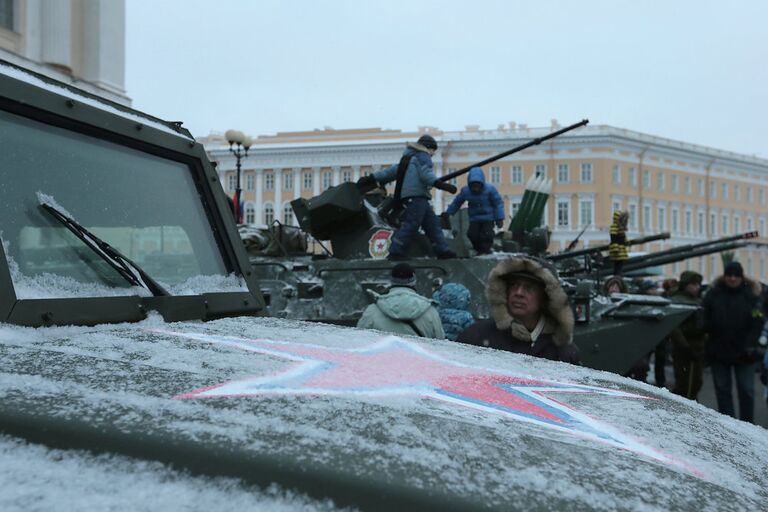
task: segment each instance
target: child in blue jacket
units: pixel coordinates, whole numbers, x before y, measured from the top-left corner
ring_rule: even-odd
[[[457,212],[464,202],[468,202],[469,226],[467,235],[478,254],[490,254],[492,245],[494,233],[493,228],[494,222],[499,229],[503,226],[505,216],[504,211],[504,202],[496,187],[485,182],[483,171],[480,167],[474,167],[469,172],[468,185],[463,187],[460,192],[451,203],[446,211],[449,216]]]

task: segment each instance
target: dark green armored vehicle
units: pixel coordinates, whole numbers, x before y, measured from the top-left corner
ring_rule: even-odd
[[[606,372],[439,340],[386,336],[370,331],[266,317],[260,289],[269,285],[255,279],[216,178],[202,150],[182,128],[100,100],[0,61],[0,146],[3,150],[0,229],[0,501],[2,511],[57,510],[605,510],[759,510],[768,498],[766,432],[669,394]]]

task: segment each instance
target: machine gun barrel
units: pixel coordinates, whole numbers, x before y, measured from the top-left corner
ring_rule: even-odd
[[[702,246],[695,248],[689,248],[692,246],[680,246],[688,248],[687,250],[652,254],[648,258],[638,261],[631,262],[627,259],[622,268],[622,272],[627,272],[639,270],[645,268],[664,265],[724,251],[748,246],[751,243],[743,239],[736,239],[738,240],[719,241],[719,243]],[[612,274],[612,269],[607,268],[599,271],[598,275],[603,277]]]
[[[588,118],[539,138],[534,139],[524,144],[463,168],[441,177],[436,181],[447,181],[464,174],[474,167],[479,167],[498,160],[514,153],[519,152],[565,133],[579,127],[587,125],[589,121]]]
[[[548,255],[546,258],[551,261],[557,261],[570,258],[599,253],[609,250],[610,243],[598,246],[591,247],[574,251],[557,253],[557,254]],[[672,235],[668,232],[656,234],[630,240],[626,243],[629,245],[636,245],[661,240],[669,239]]]
[[[626,269],[630,266],[637,263],[641,264],[646,261],[660,257],[682,253],[688,254],[692,251],[714,246],[725,243],[740,241],[756,238],[758,234],[756,231],[752,231],[735,235],[697,243],[678,246],[654,253],[633,257],[624,261],[623,268]]]

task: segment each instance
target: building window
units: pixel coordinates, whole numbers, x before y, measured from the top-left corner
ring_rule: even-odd
[[[580,200],[579,203],[579,224],[582,228],[593,224],[593,200]]]
[[[557,171],[557,179],[558,183],[569,183],[569,164],[558,164]]]
[[[680,192],[679,187],[679,176],[675,174],[674,174],[672,175],[671,176],[671,188],[673,193],[678,193]]]
[[[330,171],[324,171],[322,174],[322,184],[323,190],[326,190],[331,187],[332,183],[332,172]]]
[[[751,256],[747,258],[747,276],[752,277],[753,275],[753,261]]]
[[[286,171],[283,175],[283,189],[284,191],[288,191],[293,190],[293,172],[291,171]]]
[[[612,183],[617,185],[621,183],[621,168],[619,164],[614,164],[612,170]]]
[[[733,230],[734,228],[734,233],[736,234],[740,233],[741,228],[740,223],[740,216],[736,215],[734,215],[734,225]]]
[[[234,192],[236,189],[237,184],[236,179],[236,175],[234,174],[229,174],[227,177],[227,190],[230,192]]]
[[[706,235],[705,230],[705,217],[704,212],[698,212],[697,217],[698,223],[697,221],[698,227],[698,235],[700,236],[704,236]]]
[[[698,179],[697,184],[698,189],[698,193],[700,197],[704,197],[705,195],[705,187],[704,180],[702,179]]]
[[[535,176],[540,177],[546,177],[547,170],[547,166],[543,164],[537,164],[535,167]]]
[[[621,210],[621,202],[617,201],[613,201],[612,204],[611,216],[613,216],[613,213]]]
[[[264,185],[265,190],[269,191],[274,190],[274,174],[271,172],[269,172],[264,174],[265,186]]]
[[[685,192],[687,195],[692,195],[692,181],[690,176],[685,176],[684,178],[684,182]]]
[[[245,187],[246,191],[253,191],[254,189],[254,175],[249,173],[250,174],[246,174],[245,178],[246,184],[245,182]]]
[[[703,276],[705,275],[705,261],[704,257],[700,257],[699,259],[698,257],[699,263],[699,268],[698,272]]]
[[[501,183],[501,168],[497,166],[494,166],[490,168],[490,180],[492,184],[497,185]]]
[[[580,179],[581,183],[592,183],[593,178],[592,177],[592,163],[581,163],[581,170]]]
[[[765,277],[765,261],[762,257],[760,260],[760,277],[764,279]]]
[[[729,219],[728,214],[723,214],[722,217],[721,231],[723,236],[727,236],[729,233],[729,229],[728,223],[729,225]]]
[[[255,224],[255,208],[254,204],[249,202],[245,206],[245,222],[248,224]]]
[[[628,170],[628,180],[630,185],[634,187],[638,186],[637,185],[637,173],[635,168],[631,167]]]
[[[709,193],[710,199],[715,199],[716,197],[716,183],[712,181],[710,183],[709,190],[710,188]]]
[[[752,217],[750,216],[751,217],[747,217],[747,231],[749,232],[753,231],[754,227],[754,222]]]
[[[692,212],[690,211],[685,211],[684,218],[684,226],[686,235],[691,236],[693,233]]]
[[[629,204],[628,207],[628,227],[633,230],[637,230],[637,204]]]
[[[643,205],[643,225],[645,230],[653,230],[651,215],[651,205]]]
[[[643,188],[646,190],[650,190],[651,186],[651,178],[650,171],[646,170],[644,171],[643,172]]]
[[[665,190],[665,176],[663,172],[658,172],[657,175],[657,188],[658,192],[664,192]]]
[[[750,185],[750,187],[747,187],[747,201],[750,203],[752,203],[753,199],[753,189]]]
[[[677,208],[673,208],[671,212],[671,227],[672,233],[677,234],[679,231],[679,211]]]
[[[304,172],[303,175],[303,188],[304,190],[308,190],[312,189],[313,183],[313,176],[311,172]]]
[[[721,197],[723,200],[727,200],[728,198],[728,187],[727,183],[722,183],[721,186]]]
[[[712,276],[716,273],[717,269],[717,258],[715,255],[711,255],[713,256],[710,256],[710,276]]]
[[[717,220],[716,213],[711,211],[710,216],[710,232],[709,236],[712,237],[716,237],[717,235]]]
[[[760,218],[759,221],[759,228],[758,232],[761,237],[766,237],[766,235],[767,235],[765,231],[766,227],[766,223],[765,218]]]
[[[294,220],[293,211],[290,203],[286,203],[283,208],[283,223],[286,225],[294,225]]]
[[[760,189],[759,192],[759,202],[761,206],[765,206],[765,191],[764,189]]]
[[[511,180],[512,184],[523,184],[523,170],[522,166],[518,165],[513,165],[511,172]]]
[[[0,0],[0,27],[8,30],[13,31],[14,30],[15,20],[14,21],[15,10],[14,8],[15,0]]]
[[[515,201],[510,198],[510,212],[511,218],[514,218],[517,213],[518,213],[520,205],[520,201]]]
[[[558,201],[557,204],[557,226],[561,228],[568,228],[570,225],[570,201]]]
[[[736,201],[740,201],[741,199],[740,187],[738,184],[734,184],[734,200]]]
[[[658,228],[660,232],[664,232],[666,228],[666,211],[665,207],[658,207],[657,212],[657,220]]]
[[[266,203],[264,207],[264,220],[266,225],[270,225],[274,222],[275,218],[274,208],[271,203]]]
[[[352,171],[346,170],[342,172],[342,182],[344,183],[351,182],[353,179],[353,175]]]

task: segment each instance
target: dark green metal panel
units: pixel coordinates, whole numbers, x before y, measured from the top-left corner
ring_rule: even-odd
[[[0,322],[7,321],[9,315],[16,301],[16,297],[13,289],[13,285],[10,273],[6,262],[7,262],[4,249],[0,243]]]

